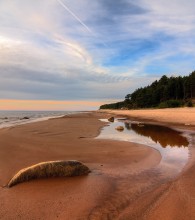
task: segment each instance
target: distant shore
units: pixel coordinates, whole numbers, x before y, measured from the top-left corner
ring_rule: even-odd
[[[100,110],[100,112],[104,112],[106,113],[120,115],[129,117],[141,120],[151,121],[168,124],[174,124],[178,126],[182,126],[187,129],[191,128],[195,130],[195,107],[191,107],[193,108],[177,108],[157,109],[150,109],[130,110]]]
[[[155,167],[159,164],[161,157],[158,151],[140,144],[119,141],[109,140],[94,139],[99,133],[102,127],[108,124],[97,119],[107,118],[113,115],[128,115],[128,111],[97,111],[92,112],[70,115],[50,120],[17,126],[13,128],[5,128],[0,130],[0,186],[5,185],[14,174],[19,170],[23,168],[40,162],[52,160],[79,160],[88,166],[92,171],[88,176],[69,178],[61,178],[37,180],[20,184],[10,189],[4,188],[0,188],[0,219],[80,219],[173,219],[193,219],[195,206],[193,198],[195,192],[194,187],[195,172],[194,161],[195,157],[194,144],[190,150],[190,160],[184,172],[179,176],[177,180],[161,184],[156,181]],[[187,109],[184,114],[189,114],[185,118],[173,116],[173,121],[169,119],[170,114],[174,115],[175,110],[169,110],[168,117],[164,116],[157,119],[157,114],[152,111],[139,114],[135,112],[130,116],[138,119],[156,120],[157,122],[172,123],[189,127],[192,131],[195,124],[194,111],[190,114]]]

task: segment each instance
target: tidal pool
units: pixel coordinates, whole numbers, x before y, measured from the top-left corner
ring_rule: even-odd
[[[109,125],[103,128],[100,134],[97,138],[100,139],[109,139],[132,142],[146,145],[147,146],[152,147],[159,151],[162,157],[161,161],[158,168],[165,173],[170,176],[174,176],[178,174],[183,168],[188,161],[190,140],[189,136],[184,132],[167,127],[159,125],[150,124],[133,121],[125,119],[115,119],[114,123],[109,123]],[[119,126],[123,126],[125,130],[119,131],[115,129]],[[101,121],[108,122],[106,119],[101,119]]]

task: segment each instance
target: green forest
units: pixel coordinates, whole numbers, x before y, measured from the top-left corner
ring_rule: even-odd
[[[164,75],[158,80],[154,81],[152,84],[142,88],[139,88],[132,93],[125,96],[125,100],[117,103],[107,104],[100,106],[100,109],[129,109],[152,108],[167,108],[180,107],[184,106],[193,107],[193,103],[195,98],[195,71],[187,76],[168,77]]]

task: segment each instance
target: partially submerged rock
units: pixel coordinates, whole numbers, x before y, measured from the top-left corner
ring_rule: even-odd
[[[25,182],[34,179],[46,178],[53,177],[68,177],[84,175],[88,174],[90,172],[89,168],[80,162],[78,161],[47,161],[49,162],[44,162],[25,168],[21,170],[11,179],[7,185],[9,187],[11,187],[19,183]]]
[[[109,122],[114,122],[114,117],[111,117],[109,118],[108,119]]]
[[[26,116],[22,118],[21,119],[21,120],[25,120],[30,119],[30,118]]]
[[[140,127],[144,127],[145,125],[141,123],[138,123],[139,128]]]
[[[123,121],[128,120],[128,118],[117,118],[118,121]]]
[[[123,131],[124,129],[124,127],[122,126],[117,126],[119,127],[114,128],[119,131]]]

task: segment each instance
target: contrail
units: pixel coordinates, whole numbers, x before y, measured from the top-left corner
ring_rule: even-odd
[[[80,18],[76,15],[75,16],[75,12],[74,14],[73,11],[64,3],[60,0],[57,0],[60,5],[74,17],[85,29],[95,37],[98,38],[98,37],[86,24],[82,22]],[[102,44],[106,47],[108,47],[106,43],[103,41],[102,40]]]
[[[65,3],[64,4],[61,0],[57,0],[60,5],[65,9],[79,22],[86,30],[92,34],[94,34],[92,30],[86,25],[85,25],[77,15],[74,15],[76,14],[72,12],[69,8],[69,7],[66,6]]]

